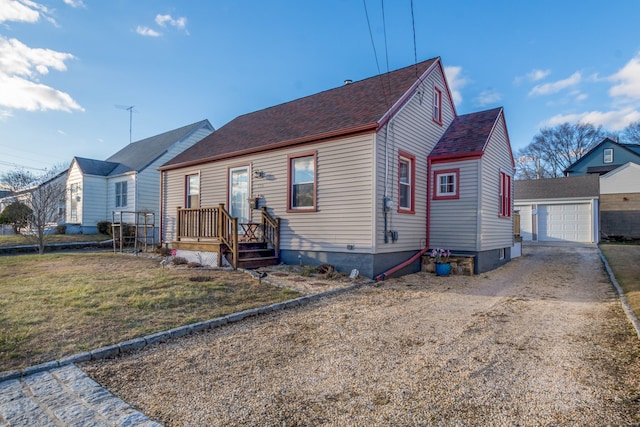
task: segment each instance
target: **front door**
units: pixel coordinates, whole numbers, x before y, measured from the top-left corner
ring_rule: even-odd
[[[231,168],[229,172],[229,212],[232,217],[236,217],[238,220],[238,224],[243,223],[249,223],[249,168],[247,167],[238,167],[236,168]],[[238,232],[242,234],[242,228],[238,225]]]

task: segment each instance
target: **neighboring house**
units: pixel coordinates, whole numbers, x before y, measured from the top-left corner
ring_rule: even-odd
[[[627,144],[619,143],[608,138],[605,138],[564,171],[565,176],[573,176],[589,174],[596,174],[601,175],[611,171],[629,162],[640,164],[640,145],[636,144]]]
[[[557,241],[597,243],[599,239],[598,203],[599,199],[599,176],[591,175],[533,180],[519,180],[514,182],[514,209],[520,212],[520,233],[524,241]]]
[[[604,238],[617,239],[621,238],[640,239],[640,164],[629,162],[600,177],[600,217],[601,233]]]
[[[150,214],[149,222],[153,222],[156,230],[154,234],[158,237],[160,180],[159,166],[195,144],[214,130],[208,119],[132,143],[128,145],[104,161],[78,157],[74,158],[71,164],[67,181],[67,190],[69,195],[66,206],[66,221],[68,232],[97,233],[96,225],[100,221],[112,221],[114,212],[123,212],[122,216],[116,213],[116,222],[126,222],[132,224],[136,222],[136,212],[145,212]]]
[[[640,194],[640,180],[637,171],[640,164],[640,144],[624,144],[606,138],[565,170],[565,175],[570,176],[593,174],[600,176],[600,230],[603,238],[640,238],[640,204],[637,199]]]
[[[56,226],[64,220],[65,214],[66,189],[65,185],[68,174],[68,170],[63,170],[40,184],[14,192],[8,191],[0,199],[0,213],[7,206],[12,203],[18,201],[23,203],[29,206],[39,218],[43,225],[46,223],[44,230],[47,233],[54,231]]]
[[[327,263],[346,273],[355,268],[366,277],[414,272],[420,270],[420,256],[436,246],[474,257],[476,274],[508,262],[513,241],[512,196],[513,159],[502,107],[458,117],[439,57],[404,68],[299,99],[238,117],[162,166],[162,241],[182,255],[223,265],[223,256],[234,266],[255,266],[260,263],[243,262],[242,240],[266,240],[274,249],[274,258],[289,264],[317,265]]]

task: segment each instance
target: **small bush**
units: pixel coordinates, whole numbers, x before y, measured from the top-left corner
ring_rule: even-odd
[[[102,221],[98,221],[97,224],[97,231],[101,234],[107,235],[111,236],[112,233],[111,222],[104,220]]]
[[[186,265],[189,263],[185,258],[181,257],[176,257],[172,260],[172,264],[177,265]]]
[[[66,232],[67,226],[63,224],[60,224],[56,226],[55,230],[55,234],[59,235],[63,235],[67,233]]]
[[[316,268],[312,266],[305,266],[301,269],[300,274],[301,276],[306,277],[311,277],[316,272]]]
[[[156,253],[161,256],[167,257],[167,256],[171,255],[171,249],[161,245],[157,245],[159,246],[156,249]]]

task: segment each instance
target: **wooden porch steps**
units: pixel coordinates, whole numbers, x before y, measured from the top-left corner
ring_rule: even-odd
[[[238,253],[237,267],[240,268],[250,269],[279,264],[280,260],[274,249],[268,247],[267,243],[257,242],[239,242]],[[230,253],[225,256],[229,257]]]

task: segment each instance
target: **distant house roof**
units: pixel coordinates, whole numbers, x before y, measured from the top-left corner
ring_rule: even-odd
[[[114,176],[133,171],[140,171],[144,169],[165,153],[171,146],[189,135],[195,130],[204,126],[208,126],[213,130],[208,120],[204,120],[132,143],[126,146],[106,160],[99,160],[77,157],[75,159],[83,174],[101,176]]]
[[[207,161],[304,142],[368,131],[376,131],[393,108],[411,88],[416,86],[420,77],[436,64],[440,64],[439,58],[433,58],[426,61],[394,71],[355,82],[292,101],[237,117],[167,163],[162,169]]]
[[[529,200],[579,198],[599,197],[599,175],[582,175],[577,176],[532,180],[518,180],[514,181],[514,200]]]
[[[621,143],[620,145],[636,153],[636,154],[640,155],[640,144],[633,144],[625,143]]]
[[[432,151],[429,157],[446,157],[467,154],[482,154],[494,128],[497,120],[502,112],[503,108],[494,108],[494,109],[463,115],[455,117],[453,121],[443,135]]]
[[[208,123],[208,119],[192,124],[129,144],[119,151],[105,160],[108,162],[120,163],[117,169],[111,171],[111,176],[130,171],[139,171],[143,169],[163,154],[169,147],[189,134],[194,130]]]
[[[620,164],[612,164],[614,165],[598,166],[593,166],[587,167],[587,173],[590,174],[596,174],[600,175],[605,174],[621,166]]]
[[[589,155],[599,147],[605,143],[613,144],[638,156],[640,156],[640,145],[636,144],[620,143],[615,141],[610,138],[605,138],[594,146],[592,148],[564,170],[564,174],[566,175],[573,172],[577,165],[585,161],[589,161]],[[592,168],[588,166],[587,173],[597,173],[602,174],[621,166],[621,164],[615,164],[617,165],[598,166],[593,168],[593,172],[588,170]],[[611,169],[607,170],[605,169],[597,169],[595,168],[608,167],[611,166]]]
[[[74,158],[80,169],[85,175],[108,176],[119,164],[117,163],[104,161],[92,159],[83,158],[79,157]]]

